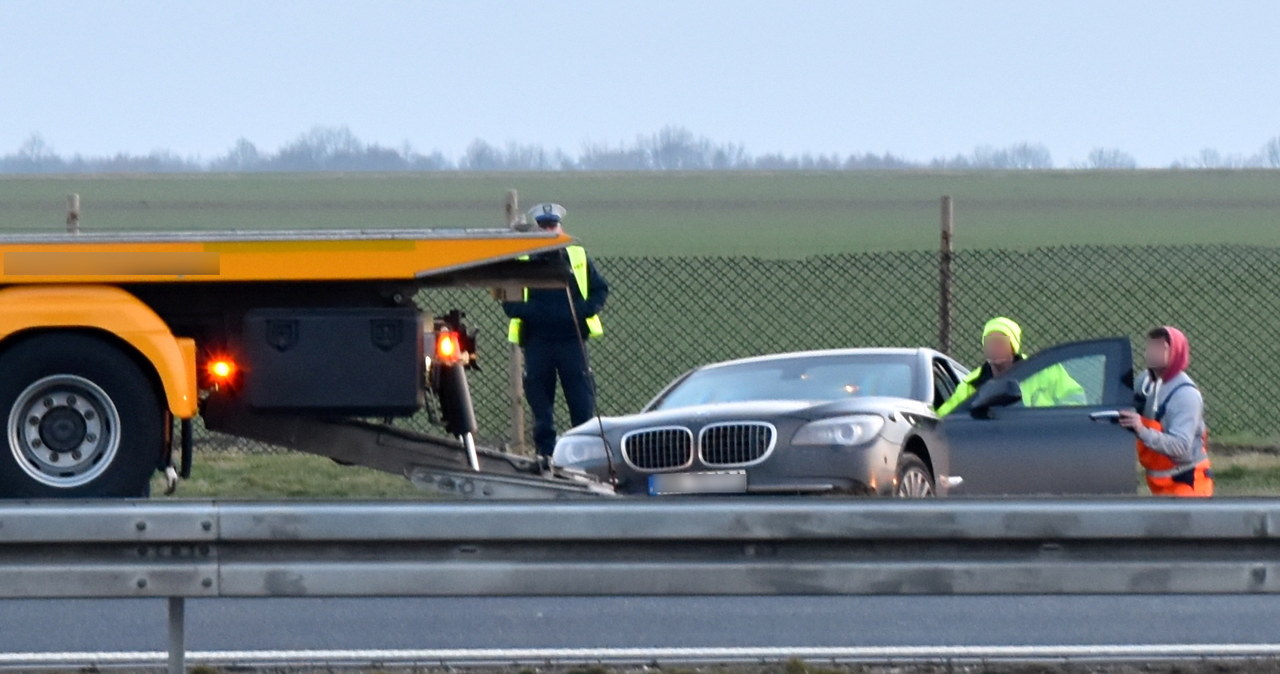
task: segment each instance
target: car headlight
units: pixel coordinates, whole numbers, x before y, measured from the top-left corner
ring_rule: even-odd
[[[792,445],[817,446],[856,446],[869,442],[878,436],[885,422],[882,417],[871,415],[852,415],[811,422],[798,430],[792,440]]]
[[[559,466],[571,466],[603,461],[607,461],[607,449],[601,437],[596,435],[570,435],[560,437],[555,446],[552,459],[552,463]]]

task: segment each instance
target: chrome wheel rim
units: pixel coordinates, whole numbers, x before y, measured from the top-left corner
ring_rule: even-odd
[[[120,418],[116,406],[103,389],[85,378],[72,375],[56,375],[41,379],[27,387],[18,397],[11,408],[7,426],[10,450],[19,468],[29,477],[43,485],[65,489],[81,486],[97,479],[110,467],[119,449]]]
[[[927,474],[918,468],[909,468],[904,473],[899,481],[896,491],[896,495],[901,498],[928,498],[934,496],[934,488]]]

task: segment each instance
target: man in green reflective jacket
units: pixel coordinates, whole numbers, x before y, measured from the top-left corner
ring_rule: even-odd
[[[958,385],[954,393],[937,411],[939,417],[947,415],[969,398],[987,381],[1005,374],[1024,358],[1022,351],[1022,329],[1017,323],[1007,317],[996,317],[987,322],[983,330],[983,349],[986,360],[982,366],[968,373]],[[1075,381],[1061,364],[1055,364],[1019,381],[1024,405],[1028,407],[1041,407],[1083,405],[1087,403],[1084,388]]]

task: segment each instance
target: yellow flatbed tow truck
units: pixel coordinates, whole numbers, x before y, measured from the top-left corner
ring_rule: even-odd
[[[171,488],[192,469],[193,421],[200,416],[208,429],[406,476],[421,487],[471,498],[569,497],[610,492],[582,475],[544,472],[529,458],[475,446],[475,421],[465,372],[475,358],[474,341],[456,311],[438,318],[424,313],[413,300],[423,288],[456,286],[503,287],[565,285],[568,270],[519,258],[564,247],[573,240],[565,235],[500,229],[470,230],[385,230],[32,235],[0,235],[0,411],[9,451],[0,451],[0,498],[133,497],[145,495],[155,470],[165,472]],[[445,431],[440,437],[393,428],[389,420],[417,413],[430,395],[438,402]]]

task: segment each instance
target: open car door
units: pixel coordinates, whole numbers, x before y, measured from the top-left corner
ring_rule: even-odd
[[[940,422],[938,430],[949,453],[949,493],[956,495],[1051,495],[1136,494],[1137,483],[1133,434],[1114,423],[1114,410],[1132,408],[1134,398],[1131,345],[1126,338],[1111,338],[1057,345],[1018,363],[1006,375],[987,381],[976,394]]]

